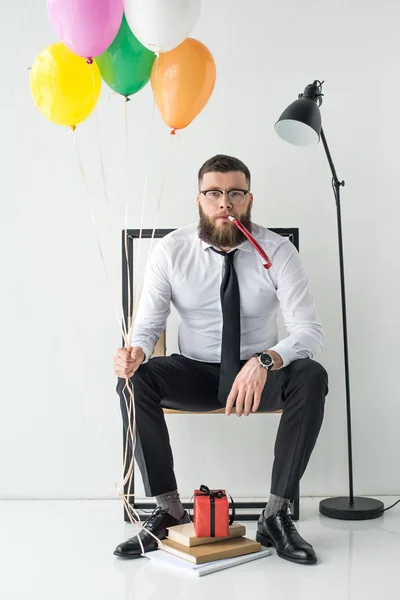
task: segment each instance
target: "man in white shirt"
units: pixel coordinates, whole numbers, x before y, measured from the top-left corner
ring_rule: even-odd
[[[298,495],[299,484],[318,436],[323,418],[325,397],[328,392],[328,377],[324,368],[312,358],[323,348],[324,334],[297,250],[289,240],[251,222],[252,195],[250,191],[251,172],[239,159],[218,154],[204,163],[198,174],[198,195],[199,223],[180,228],[161,239],[152,253],[134,326],[132,348],[119,348],[113,360],[114,372],[119,378],[118,386],[125,431],[129,428],[126,402],[130,402],[125,380],[129,378],[134,389],[136,424],[135,456],[143,477],[146,495],[155,497],[157,507],[146,523],[146,528],[162,540],[168,527],[190,521],[180,501],[173,466],[173,458],[162,407],[191,411],[209,411],[225,406],[226,415],[246,416],[258,410],[283,410],[276,439],[270,498],[259,519],[257,538],[264,546],[274,546],[281,558],[303,564],[314,564],[317,560],[313,547],[299,536],[288,512],[288,503]],[[150,358],[165,326],[172,302],[180,316],[179,353],[171,356]],[[252,234],[273,263],[268,270],[254,246],[227,216],[237,218]],[[117,546],[114,554],[127,558],[141,557],[142,549],[136,536]],[[139,533],[145,552],[157,549],[155,539],[143,530]],[[280,309],[289,335],[279,341],[276,318]]]

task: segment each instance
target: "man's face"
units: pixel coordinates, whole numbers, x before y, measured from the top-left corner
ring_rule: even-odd
[[[208,243],[223,248],[232,248],[245,241],[246,237],[232,222],[225,218],[229,215],[241,221],[251,232],[251,209],[254,197],[250,193],[242,194],[248,191],[248,182],[243,172],[235,171],[226,173],[216,172],[205,173],[200,184],[200,191],[197,197],[200,218],[199,229],[199,237]],[[207,195],[200,192],[209,191]],[[231,191],[231,198],[227,195]]]

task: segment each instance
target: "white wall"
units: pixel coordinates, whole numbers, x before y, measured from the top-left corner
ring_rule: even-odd
[[[277,138],[272,127],[282,110],[314,79],[325,79],[322,112],[325,130],[340,178],[344,178],[343,217],[354,432],[355,481],[357,494],[396,494],[400,492],[398,372],[398,221],[400,216],[398,192],[399,5],[392,0],[373,2],[270,1],[204,0],[202,15],[193,34],[210,48],[217,62],[217,85],[210,103],[196,121],[174,140],[158,116],[150,137],[152,98],[149,87],[129,103],[129,178],[125,177],[124,103],[104,86],[99,109],[99,121],[113,215],[114,239],[119,257],[120,231],[124,225],[124,198],[129,195],[129,227],[139,227],[145,173],[150,174],[144,225],[152,228],[159,187],[168,170],[158,227],[177,227],[196,220],[196,171],[203,161],[217,152],[238,155],[252,169],[255,199],[254,220],[269,227],[291,226],[300,228],[300,250],[327,334],[325,351],[319,358],[330,374],[330,390],[322,432],[302,485],[303,495],[345,494],[347,489],[344,378],[335,208],[328,165],[321,145],[313,149],[294,149]],[[2,60],[1,81],[1,347],[0,496],[4,498],[113,498],[120,475],[120,414],[110,360],[121,339],[111,300],[117,296],[117,283],[104,277],[71,134],[42,118],[30,97],[28,68],[39,50],[57,40],[48,23],[45,2],[4,2],[0,39]],[[241,418],[183,416],[168,418],[182,496],[188,496],[199,483],[226,487],[236,497],[268,495],[272,450],[278,418],[274,416]],[[109,266],[113,266],[112,246],[107,230],[99,160],[99,137],[94,115],[76,133]]]

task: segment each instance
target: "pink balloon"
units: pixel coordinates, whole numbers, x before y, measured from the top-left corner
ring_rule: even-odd
[[[118,32],[122,21],[123,11],[123,0],[48,0],[48,12],[51,24],[62,42],[77,55],[88,58],[96,57],[104,52],[112,43]]]

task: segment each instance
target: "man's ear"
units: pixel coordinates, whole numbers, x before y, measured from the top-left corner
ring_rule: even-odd
[[[252,208],[253,204],[254,198],[252,193],[250,193],[249,196],[250,205]]]

